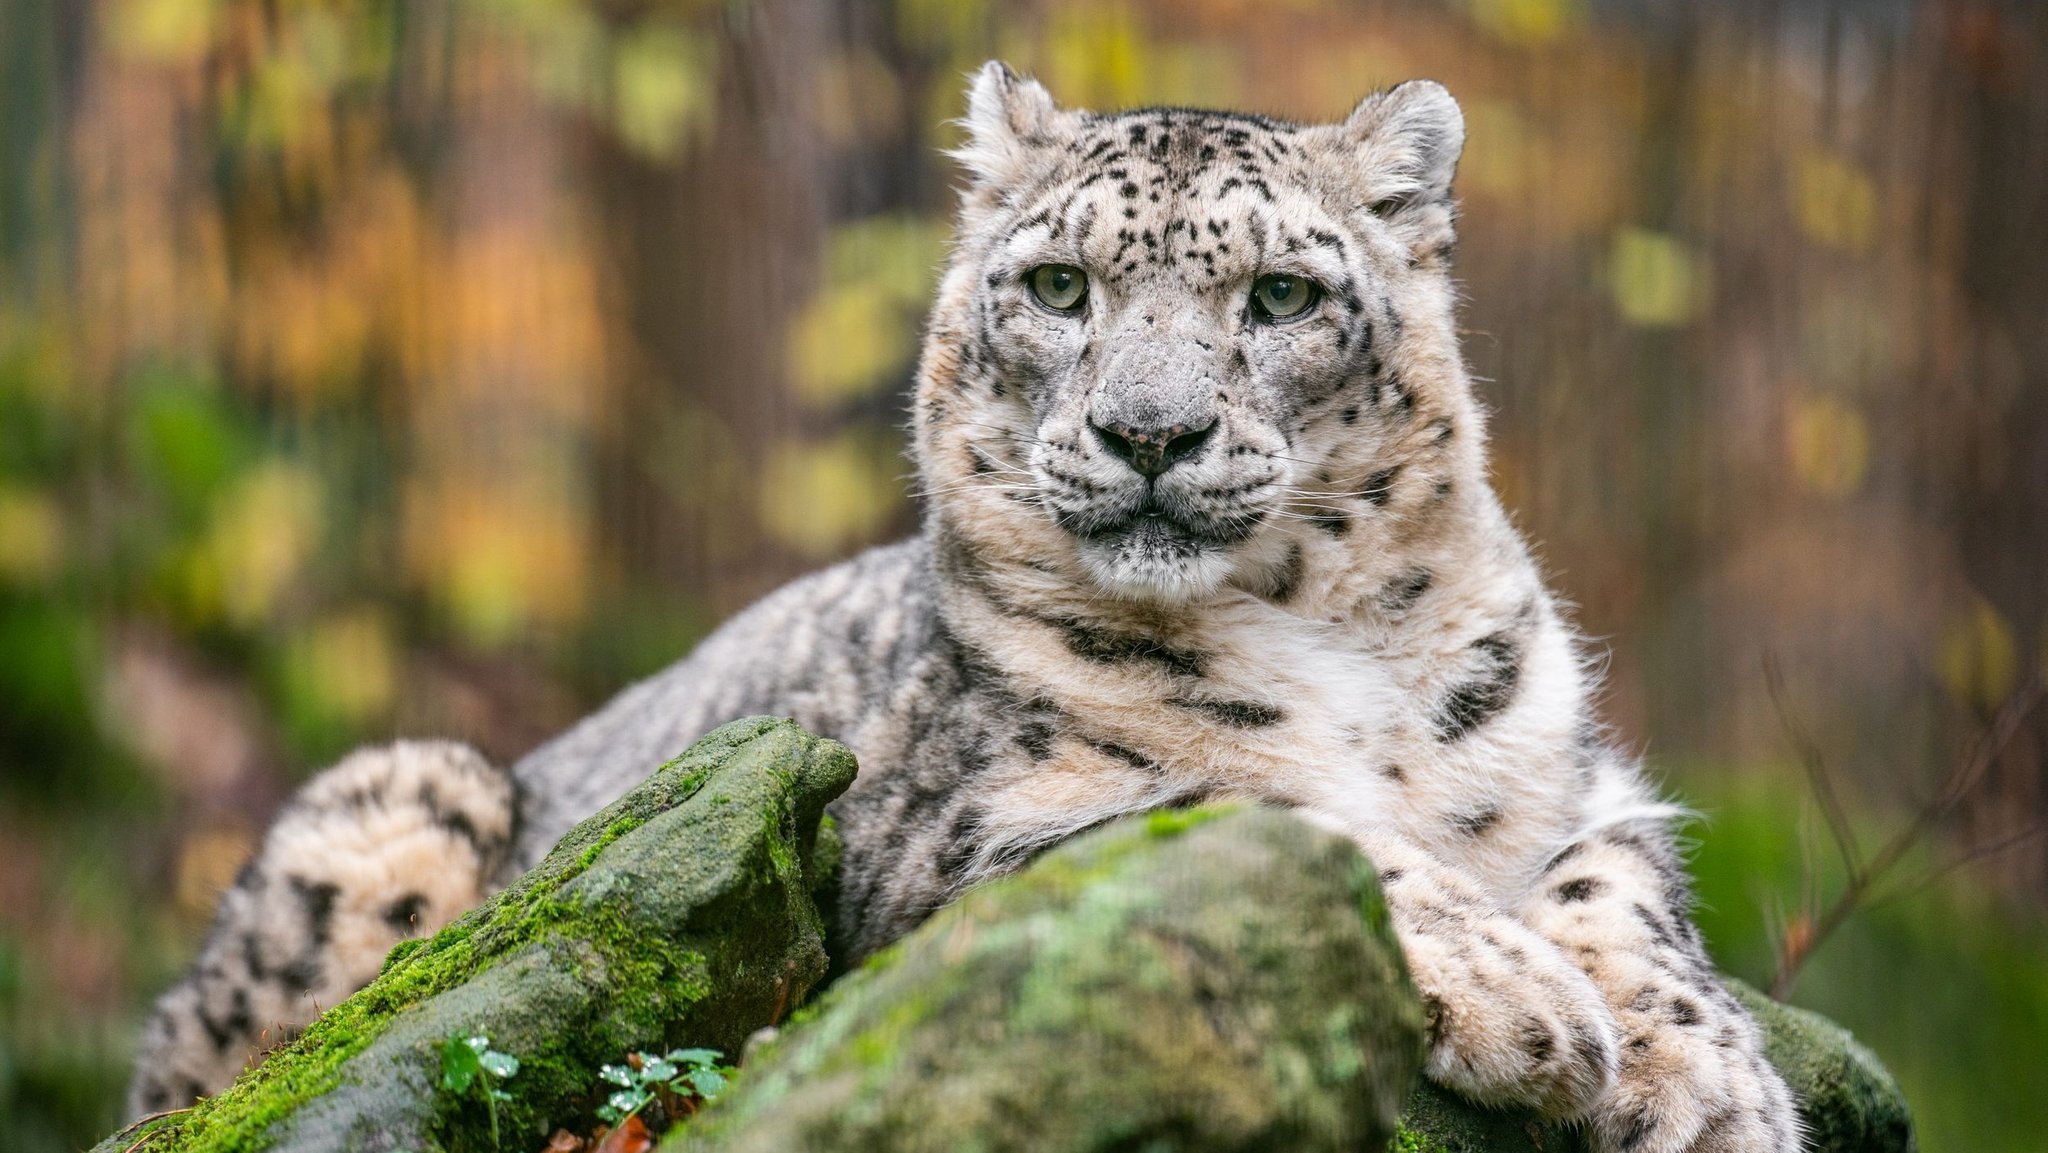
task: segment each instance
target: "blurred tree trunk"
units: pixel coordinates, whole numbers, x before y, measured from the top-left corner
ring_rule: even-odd
[[[2048,278],[2043,255],[2048,248],[2048,92],[2039,72],[2048,54],[2048,20],[2032,5],[1953,4],[1934,19],[1942,52],[1937,89],[1950,104],[1940,121],[1953,127],[1951,139],[1940,141],[1954,183],[1957,284],[1969,321],[1948,393],[1970,400],[1962,450],[1930,461],[1951,470],[1943,485],[1944,512],[1969,581],[2000,615],[2015,649],[2011,674],[2020,677],[2048,658],[2048,411]],[[1968,816],[1972,842],[1986,843],[2031,820],[2048,820],[2042,751],[2048,747],[2048,717],[2037,717],[2015,739]],[[2008,857],[2002,871],[2039,893],[2048,893],[2048,848],[2037,842]]]
[[[686,155],[653,161],[608,134],[589,140],[588,165],[602,241],[617,278],[607,303],[616,341],[621,393],[606,430],[613,450],[602,475],[605,544],[627,569],[704,598],[699,610],[722,617],[809,566],[763,535],[756,478],[776,439],[801,421],[789,391],[783,355],[786,325],[812,289],[828,222],[823,194],[830,171],[813,128],[814,79],[829,45],[826,7],[793,0],[730,8],[718,59],[716,127]]]

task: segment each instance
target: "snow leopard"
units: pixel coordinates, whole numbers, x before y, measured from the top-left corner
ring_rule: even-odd
[[[957,160],[965,173],[953,239],[915,373],[910,439],[921,487],[921,534],[785,586],[725,625],[689,655],[502,772],[447,746],[359,752],[296,801],[226,902],[194,974],[164,998],[145,1044],[131,1106],[158,1109],[218,1088],[271,1028],[288,1033],[311,988],[338,992],[368,979],[393,938],[445,922],[708,729],[744,714],[779,714],[852,747],[861,773],[832,809],[845,845],[833,943],[854,961],[900,937],[970,886],[1014,870],[1051,845],[1119,816],[1225,798],[1291,808],[1352,838],[1374,862],[1428,1025],[1426,1075],[1469,1099],[1586,1125],[1600,1151],[1765,1151],[1799,1147],[1796,1102],[1764,1057],[1760,1030],[1717,979],[1697,928],[1673,826],[1681,818],[1596,717],[1594,663],[1486,477],[1486,423],[1457,339],[1452,180],[1465,140],[1460,107],[1440,84],[1416,80],[1366,97],[1343,121],[1307,125],[1236,112],[1157,108],[1102,114],[1058,106],[1043,85],[992,62],[972,77]]]

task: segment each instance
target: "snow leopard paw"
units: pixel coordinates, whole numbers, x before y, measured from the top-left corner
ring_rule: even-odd
[[[1619,1013],[1624,1032],[1618,1081],[1591,1114],[1593,1145],[1601,1153],[1773,1153],[1800,1148],[1801,1124],[1794,1099],[1781,1078],[1763,1057],[1760,1033],[1748,1015],[1720,989],[1673,991],[1646,984],[1642,992]]]

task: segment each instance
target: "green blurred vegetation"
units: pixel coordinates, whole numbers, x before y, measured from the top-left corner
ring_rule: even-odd
[[[2014,2],[1669,5],[1571,0],[833,0],[0,0],[0,1109],[11,1150],[75,1149],[112,1123],[134,1022],[193,948],[213,902],[292,783],[362,739],[450,734],[512,759],[778,582],[915,526],[899,427],[920,321],[944,250],[962,74],[1001,54],[1080,106],[1191,102],[1330,119],[1368,89],[1423,74],[1448,82],[1466,107],[1471,140],[1460,178],[1468,353],[1494,411],[1496,479],[1610,657],[1611,713],[1715,813],[1699,855],[1709,934],[1733,971],[1758,980],[1819,856],[1758,669],[1767,653],[1871,822],[1895,821],[2048,645],[2048,176],[2035,161],[2048,128],[2043,16]],[[1922,1114],[1925,1149],[2034,1149],[2048,1112],[2028,1077],[2048,1065],[2048,854],[2027,845],[1854,920],[1801,979],[1796,999],[1848,1023],[1893,1065]],[[2031,725],[1930,852],[1963,850],[2048,816],[2047,729]]]
[[[2048,1068],[2048,928],[2034,903],[1985,889],[1981,878],[1962,869],[1942,882],[1878,902],[1853,916],[1801,972],[1792,1001],[1840,1021],[1883,1058],[1915,1108],[1921,1148],[1929,1150],[2024,1150],[2038,1148],[2048,1115],[2039,1093],[2041,1069]],[[1700,843],[1692,862],[1702,904],[1697,917],[1717,959],[1732,973],[1765,987],[1776,970],[1772,939],[1784,929],[1771,915],[1792,906],[1808,884],[1830,895],[1842,886],[1842,872],[1824,835],[1814,828],[1801,838],[1788,814],[1811,813],[1795,765],[1760,766],[1722,791],[1697,791],[1688,798],[1705,816],[1692,832]],[[1903,818],[1861,822],[1886,832]]]

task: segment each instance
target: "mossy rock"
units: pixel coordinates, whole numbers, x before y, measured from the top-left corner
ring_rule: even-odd
[[[1018,876],[977,891],[834,987],[771,1045],[752,1056],[734,1092],[663,1144],[663,1153],[750,1153],[757,1150],[1017,1150],[1392,1149],[1399,1153],[1578,1153],[1589,1148],[1584,1129],[1544,1124],[1527,1111],[1479,1108],[1416,1076],[1419,1017],[1366,865],[1348,843],[1321,836],[1280,813],[1252,811],[1204,824],[1211,811],[1130,819],[1057,850]],[[1879,1062],[1836,1025],[1729,982],[1765,1029],[1768,1054],[1802,1101],[1811,1153],[1909,1153],[1915,1147],[1905,1101]],[[1344,1058],[1331,1065],[1314,1046],[1348,1030]],[[1336,1067],[1359,1080],[1349,1086],[1298,1072]],[[1389,1108],[1403,1097],[1399,1129],[1388,1142]],[[1285,1069],[1298,1071],[1284,1085],[1267,1079]],[[1319,1039],[1316,1021],[1336,1029]]]
[[[1726,983],[1765,1029],[1766,1054],[1799,1099],[1807,1130],[1806,1153],[1913,1153],[1915,1142],[1908,1107],[1894,1081],[1874,1056],[1844,1030],[1814,1013],[1778,1003],[1738,981]],[[1584,1130],[1542,1124],[1526,1111],[1485,1109],[1469,1104],[1427,1081],[1418,1084],[1406,1107],[1397,1153],[1581,1153],[1589,1148]]]
[[[1394,940],[1371,867],[1351,844],[1275,809],[1203,810],[1130,818],[1067,843],[1016,876],[977,889],[846,979],[750,1059],[735,1089],[663,1144],[668,1153],[809,1150],[917,1151],[1096,1150],[1365,1150],[1385,1147],[1421,1062],[1423,1017]]]
[[[399,946],[371,985],[318,1018],[303,1035],[218,1095],[155,1125],[143,1147],[151,1153],[444,1150],[459,1153],[492,1148],[483,1105],[439,1090],[439,1046],[451,1036],[482,1034],[523,1062],[498,1113],[505,1149],[538,1148],[551,1128],[581,1112],[599,1066],[631,1050],[688,1044],[737,1052],[747,1036],[793,1007],[827,971],[822,922],[811,897],[823,807],[851,783],[856,768],[850,751],[783,721],[757,717],[723,726],[571,833],[511,888],[429,939]],[[143,1134],[139,1129],[107,1139],[95,1153],[121,1153]]]
[[[1766,1055],[1798,1097],[1807,1130],[1806,1149],[1811,1153],[1911,1153],[1916,1147],[1909,1106],[1896,1083],[1874,1054],[1855,1040],[1848,1031],[1816,1013],[1779,1003],[1742,983],[1729,980],[1729,988],[1757,1019],[1765,1031]]]

